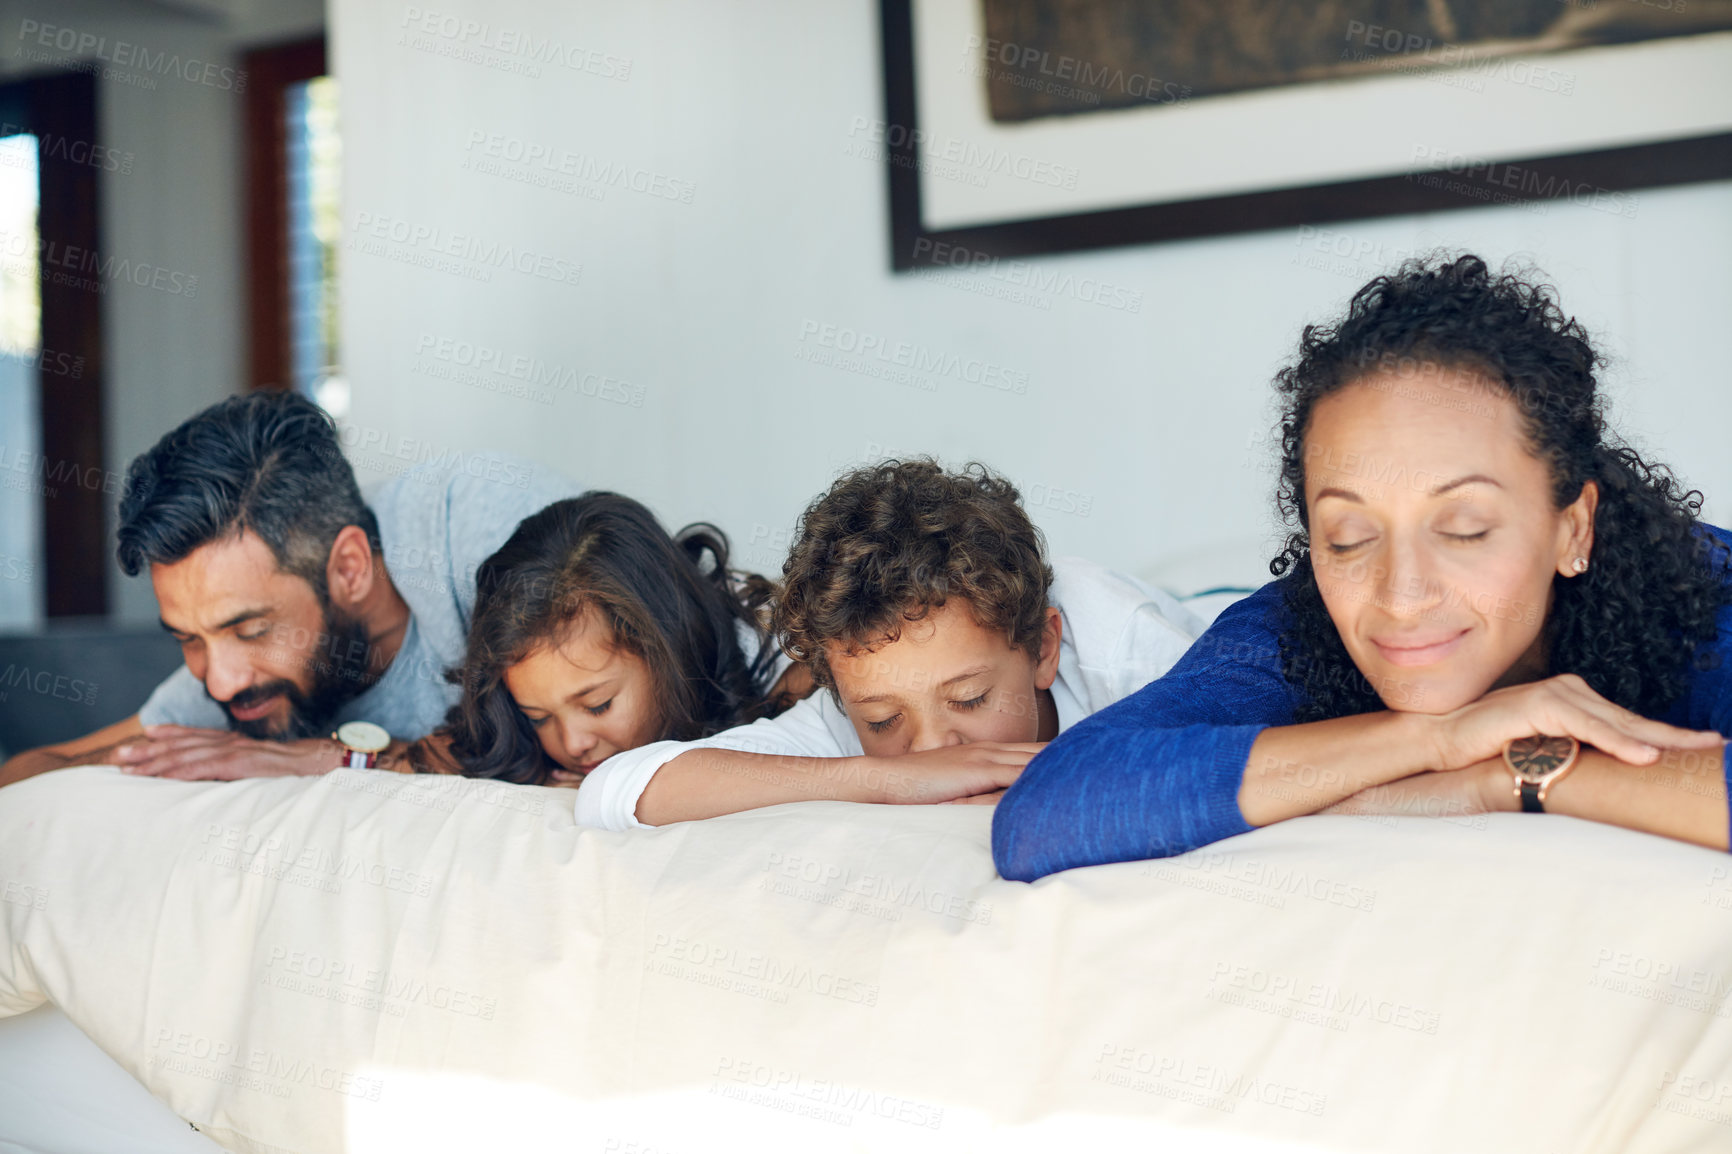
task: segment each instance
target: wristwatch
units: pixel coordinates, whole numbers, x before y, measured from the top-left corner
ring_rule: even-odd
[[[1545,813],[1543,803],[1549,788],[1571,771],[1579,758],[1580,744],[1576,738],[1537,734],[1508,741],[1503,750],[1503,759],[1515,778],[1515,793],[1520,797],[1523,813]]]
[[[392,740],[385,728],[366,721],[350,721],[340,726],[331,736],[345,748],[344,758],[339,767],[363,769],[376,767],[378,754],[387,748]]]

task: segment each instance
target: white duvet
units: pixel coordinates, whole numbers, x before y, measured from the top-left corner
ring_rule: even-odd
[[[52,773],[0,792],[0,1017],[52,1002],[175,1113],[230,1150],[320,1152],[565,1150],[651,1154],[710,1151],[1177,1149],[1181,1150],[1668,1151],[1732,1149],[1732,858],[1685,845],[1558,817],[1314,818],[1284,823],[1182,858],[1074,871],[1029,887],[996,879],[988,851],[990,809],[809,803],[625,834],[576,829],[566,791],[357,771],[226,784],[160,783],[97,767]]]

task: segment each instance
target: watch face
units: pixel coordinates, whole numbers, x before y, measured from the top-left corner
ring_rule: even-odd
[[[1513,740],[1506,751],[1506,759],[1514,772],[1522,780],[1538,783],[1568,763],[1577,749],[1577,744],[1573,738],[1540,735]]]
[[[348,748],[365,753],[376,753],[388,747],[391,739],[387,731],[375,724],[363,721],[351,721],[339,727],[336,733],[337,739]]]

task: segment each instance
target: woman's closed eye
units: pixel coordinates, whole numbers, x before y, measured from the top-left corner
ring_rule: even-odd
[[[960,710],[970,710],[978,708],[984,704],[990,694],[990,689],[971,699],[960,701],[952,701],[950,705]]]
[[[614,699],[611,698],[606,701],[596,706],[586,706],[586,711],[593,716],[600,716],[606,713],[612,706]]]
[[[1490,530],[1486,529],[1470,534],[1440,532],[1440,536],[1455,542],[1469,542],[1483,539],[1489,534]],[[1338,555],[1346,553],[1358,548],[1370,542],[1373,538],[1366,538],[1359,541],[1343,544],[1329,543],[1328,547],[1331,552]]]

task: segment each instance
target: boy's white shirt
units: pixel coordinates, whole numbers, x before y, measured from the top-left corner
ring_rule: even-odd
[[[1059,669],[1051,689],[1061,732],[1093,713],[1137,691],[1169,670],[1203,631],[1202,622],[1170,594],[1086,560],[1066,556],[1055,560],[1049,604],[1060,611],[1062,623]],[[578,825],[616,830],[643,827],[634,812],[644,789],[661,766],[688,750],[710,748],[783,756],[837,758],[864,754],[852,723],[827,690],[818,690],[775,718],[759,720],[695,742],[661,741],[617,754],[592,770],[578,789],[575,805]]]

